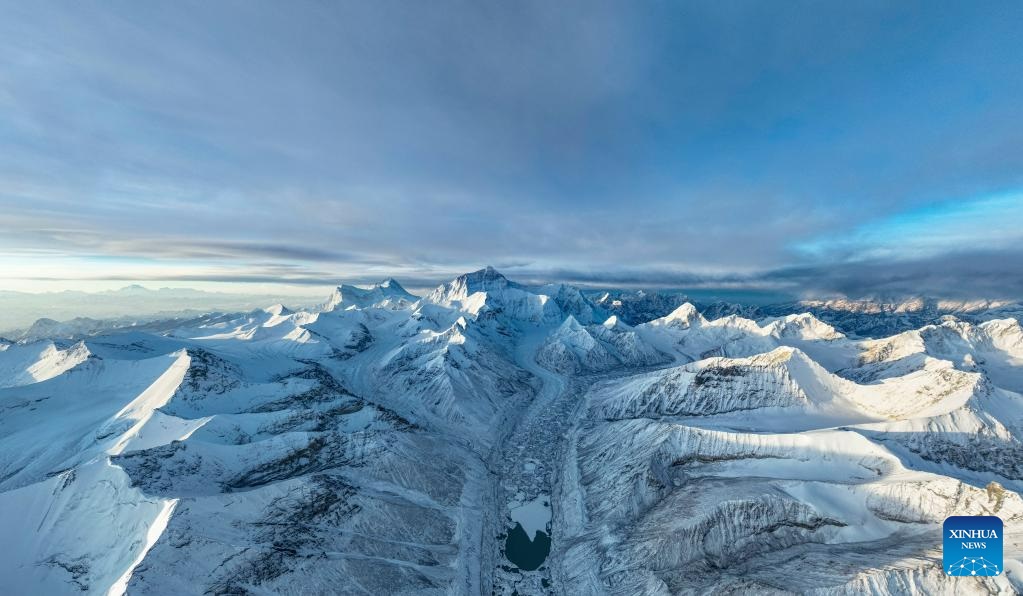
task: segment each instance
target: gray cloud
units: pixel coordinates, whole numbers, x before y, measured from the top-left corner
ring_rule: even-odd
[[[764,280],[776,282],[806,295],[826,295],[831,294],[858,297],[885,296],[929,296],[965,299],[982,298],[1023,300],[1023,248],[995,251],[959,251],[926,258],[901,261],[879,260],[808,267],[795,267],[771,272],[764,276]]]
[[[522,269],[510,275],[516,279],[534,283],[560,281],[596,287],[623,287],[694,289],[731,291],[740,289],[761,290],[800,298],[840,296],[858,298],[925,296],[955,299],[974,299],[978,298],[1023,300],[1023,249],[962,251],[903,261],[873,260],[854,262],[835,262],[775,269],[745,274],[704,275],[669,269],[572,270],[568,269],[538,270]]]
[[[940,11],[889,2],[635,5],[624,3],[337,2],[284,5],[260,1],[154,5],[12,4],[0,24],[0,232],[0,254],[52,256],[42,277],[59,278],[67,258],[107,258],[215,264],[218,272],[195,274],[197,280],[317,283],[339,277],[371,280],[388,274],[435,281],[485,263],[509,264],[510,273],[635,283],[786,285],[858,294],[874,287],[942,286],[941,268],[929,262],[872,263],[861,259],[866,247],[853,243],[837,266],[799,253],[792,246],[820,237],[841,236],[949,200],[1023,186],[1023,122],[1017,116],[1023,81],[1017,45],[1023,10],[1018,3],[949,4]],[[956,264],[965,248],[985,247],[983,234],[947,247],[951,267],[967,281],[976,271]],[[1015,264],[999,258],[983,266],[988,276],[1013,277]],[[106,279],[125,278],[112,264]],[[1001,291],[977,278],[975,287]]]

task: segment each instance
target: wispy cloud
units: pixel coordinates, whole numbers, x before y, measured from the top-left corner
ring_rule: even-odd
[[[184,2],[160,6],[113,3],[101,11],[84,4],[10,6],[0,26],[0,280],[102,278],[317,283],[330,279],[371,279],[388,274],[429,281],[488,263],[507,263],[522,274],[641,281],[656,274],[679,282],[737,284],[816,283],[865,290],[887,265],[893,278],[911,266],[979,250],[1008,255],[1023,224],[1018,194],[993,194],[1023,188],[1023,126],[1017,111],[1023,80],[1017,48],[1023,8],[1011,2],[923,11],[891,3],[737,6],[698,2],[645,6],[587,3],[352,3]],[[994,259],[1008,280],[1020,276],[1012,262]]]

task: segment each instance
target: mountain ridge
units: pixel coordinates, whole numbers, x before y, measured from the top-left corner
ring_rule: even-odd
[[[875,340],[847,334],[811,313],[709,316],[685,301],[658,318],[631,326],[602,301],[566,285],[525,286],[487,268],[458,277],[415,300],[394,280],[365,289],[341,284],[333,308],[268,307],[92,333],[72,342],[61,338],[24,340],[0,348],[0,535],[23,546],[0,566],[1,591],[63,593],[122,591],[132,594],[358,589],[368,593],[495,594],[586,591],[613,594],[761,590],[772,586],[824,594],[900,594],[906,586],[930,593],[963,593],[933,571],[939,557],[928,538],[946,515],[996,513],[1006,519],[1006,573],[973,583],[966,593],[1009,592],[1023,587],[1023,536],[1011,528],[1023,521],[1023,394],[1023,332],[1014,318],[973,321],[950,318]],[[526,569],[515,549],[533,547],[550,540],[537,568]]]

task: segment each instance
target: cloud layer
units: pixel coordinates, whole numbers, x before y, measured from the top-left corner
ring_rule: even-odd
[[[1021,273],[1011,258],[1023,235],[1023,154],[1023,120],[1017,116],[1023,78],[1017,43],[1023,15],[1019,3],[949,4],[940,11],[883,2],[850,5],[685,3],[641,6],[624,3],[382,3],[183,2],[152,7],[129,2],[13,5],[0,27],[0,272],[8,286],[39,279],[250,281],[312,284],[392,275],[427,282],[491,262],[526,276],[591,278],[609,283],[783,285],[801,291],[868,293],[876,290],[1019,291]]]

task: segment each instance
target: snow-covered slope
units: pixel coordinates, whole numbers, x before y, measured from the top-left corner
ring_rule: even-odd
[[[671,362],[670,358],[656,349],[641,338],[634,329],[626,325],[613,316],[602,324],[583,326],[572,315],[568,315],[560,326],[553,330],[538,351],[536,357],[537,362],[551,370],[566,374],[607,371],[617,367],[644,367]]]
[[[50,379],[82,363],[92,355],[83,342],[78,342],[62,349],[52,341],[44,340],[25,344],[8,343],[0,348],[0,388],[29,384]]]
[[[796,347],[807,353],[827,369],[834,370],[845,368],[855,363],[859,352],[858,346],[832,327],[807,314],[764,319],[759,322],[734,315],[710,321],[703,317],[691,303],[685,303],[664,317],[637,326],[636,331],[649,343],[685,361],[692,361],[714,356],[739,357],[767,352],[781,346]]]
[[[885,448],[851,431],[825,430],[808,433],[736,433],[648,419],[630,419],[589,427],[579,439],[578,514],[564,520],[567,550],[562,563],[566,579],[582,593],[640,594],[723,593],[907,594],[1013,593],[1019,589],[1019,577],[1010,573],[965,584],[943,577],[940,566],[940,524],[949,515],[1000,515],[1009,529],[1023,521],[1023,503],[1017,494],[992,485],[989,491],[941,475],[909,469]],[[1006,541],[1010,558],[1019,556],[1021,536],[1012,529]]]
[[[597,297],[562,283],[530,288],[487,268],[457,277],[420,299],[390,280],[369,288],[340,285],[321,308],[305,311],[277,305],[249,312],[213,314],[67,340],[0,341],[0,548],[0,594],[700,594],[704,593],[911,594],[1014,594],[1023,590],[1023,332],[1013,318],[946,319],[876,340],[850,337],[811,313],[781,312],[751,320],[734,308],[725,317],[706,316],[678,295],[619,292]],[[947,515],[996,514],[1005,521],[1006,570],[998,576],[959,582],[940,573],[940,524]],[[39,325],[36,332],[66,333],[59,325]],[[635,326],[623,318],[658,312]],[[872,315],[852,304],[857,318]]]
[[[1005,521],[1010,562],[1020,557],[1023,537],[1012,525],[1023,522],[1023,502],[1019,498],[1020,420],[1023,410],[1020,396],[989,388],[977,375],[935,365],[907,377],[861,386],[830,375],[804,357],[785,349],[739,361],[712,360],[595,387],[589,399],[589,419],[577,437],[579,472],[569,493],[580,495],[564,521],[569,546],[562,567],[569,580],[587,590],[617,593],[761,592],[782,589],[803,593],[1015,593],[1022,585],[1018,571],[965,586],[950,584],[936,565],[941,522],[949,515],[999,515]]]
[[[776,315],[811,313],[848,333],[862,337],[881,338],[933,324],[939,324],[943,317],[950,316],[977,324],[988,320],[1020,316],[1023,312],[1023,303],[1000,300],[967,300],[959,301],[930,299],[922,297],[912,297],[893,300],[851,300],[847,299],[809,300],[765,306],[757,310],[765,315]]]
[[[683,304],[687,302],[686,295],[676,292],[633,290],[635,291],[601,291],[591,296],[593,302],[611,315],[617,316],[621,320],[627,324],[636,325],[667,315]]]
[[[453,325],[439,332],[426,330],[382,356],[378,363],[376,378],[382,398],[396,409],[414,418],[425,417],[459,425],[466,437],[472,437],[474,432],[485,430],[506,401],[527,395],[533,391],[527,374],[516,366],[478,327],[477,323],[460,317]],[[486,433],[482,433],[480,439],[485,441]]]
[[[344,284],[338,286],[321,308],[324,311],[329,311],[352,308],[366,308],[370,307],[394,309],[405,309],[418,300],[418,297],[409,293],[395,279],[387,279],[368,288],[361,288],[356,286]]]
[[[450,282],[441,285],[423,299],[429,303],[457,310],[477,318],[501,318],[532,323],[560,322],[562,311],[555,299],[550,295],[532,292],[525,287],[510,281],[491,267],[460,276]]]

